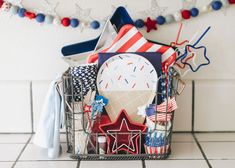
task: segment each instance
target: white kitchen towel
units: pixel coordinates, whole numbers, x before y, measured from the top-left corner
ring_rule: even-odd
[[[41,114],[39,122],[36,133],[34,138],[33,143],[41,147],[49,149],[48,150],[48,157],[51,158],[55,158],[59,157],[61,151],[59,150],[61,149],[60,144],[60,130],[64,125],[64,102],[62,94],[62,84],[60,76],[59,78],[58,78],[51,82],[44,104]]]

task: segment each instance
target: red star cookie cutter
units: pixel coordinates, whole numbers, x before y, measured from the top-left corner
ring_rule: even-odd
[[[116,154],[120,151],[126,151],[127,153],[134,154],[138,154],[139,152],[140,139],[141,133],[145,132],[147,127],[144,125],[132,122],[129,118],[125,110],[121,110],[121,111],[115,122],[107,124],[100,125],[100,130],[107,136],[108,142],[108,149],[107,153],[112,154]]]

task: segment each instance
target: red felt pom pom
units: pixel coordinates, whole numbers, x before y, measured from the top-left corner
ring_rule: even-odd
[[[1,8],[4,2],[3,0],[0,0],[0,8]]]
[[[228,0],[230,4],[235,4],[235,0]]]
[[[36,14],[32,12],[27,11],[26,13],[25,11],[25,16],[30,19],[34,19],[36,16]]]
[[[68,27],[70,24],[70,19],[68,18],[63,18],[61,21],[61,23],[63,26]]]
[[[147,33],[148,33],[152,30],[157,30],[157,28],[156,24],[157,24],[156,20],[153,20],[149,17],[148,16],[146,23],[145,21],[145,25],[147,28]]]
[[[190,11],[188,10],[182,10],[181,13],[183,19],[189,19],[191,15]]]

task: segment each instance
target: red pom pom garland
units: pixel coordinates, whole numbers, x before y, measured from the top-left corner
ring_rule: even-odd
[[[222,4],[222,0],[211,0],[211,3],[205,6],[201,7],[193,7],[190,9],[186,8],[179,10],[177,10],[175,14],[170,14],[163,16],[150,16],[156,18],[158,18],[153,20],[149,17],[147,17],[145,22],[141,19],[136,19],[139,21],[141,20],[140,25],[135,25],[139,28],[141,28],[145,25],[148,33],[152,30],[157,30],[157,26],[159,25],[163,25],[164,23],[168,23],[178,22],[182,20],[187,20],[192,18],[190,17],[197,17],[200,13],[200,11],[210,11],[210,9],[206,7],[211,7],[216,11],[226,7],[230,5],[235,5],[235,0],[224,0]],[[22,18],[27,18],[31,20],[37,19],[36,20],[41,23],[45,21],[43,20],[48,17],[54,17],[51,19],[58,20],[53,22],[54,24],[61,23],[62,26],[67,27],[71,26],[74,27],[78,27],[79,23],[80,22],[75,21],[76,18],[65,17],[62,19],[55,17],[57,16],[52,16],[41,13],[41,18],[38,18],[38,13],[34,12],[30,12],[33,10],[29,10],[23,7],[20,7],[11,3],[6,0],[0,0],[0,11],[9,12],[14,15],[18,15]],[[96,29],[100,26],[100,22],[95,20],[90,22],[91,24],[92,25],[92,23],[96,23],[94,28],[94,26],[90,26],[91,28]],[[85,24],[86,21],[82,22],[81,21],[81,25]],[[178,20],[177,17],[181,17]],[[224,4],[225,2],[226,1],[226,5]]]

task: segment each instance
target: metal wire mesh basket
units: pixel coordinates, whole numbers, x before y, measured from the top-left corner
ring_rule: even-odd
[[[89,121],[86,113],[83,108],[85,104],[82,90],[78,95],[74,90],[76,89],[73,83],[74,78],[78,78],[71,75],[68,70],[63,75],[63,88],[65,104],[66,122],[67,152],[72,154],[70,158],[82,160],[143,160],[162,159],[166,159],[171,152],[171,141],[174,115],[174,111],[168,111],[168,101],[175,96],[180,94],[184,87],[184,82],[180,78],[179,74],[173,68],[169,68],[169,73],[165,73],[161,75],[158,81],[158,85],[171,89],[166,89],[166,92],[162,92],[159,87],[156,88],[156,93],[154,103],[157,107],[159,104],[159,97],[166,100],[165,111],[159,111],[155,108],[154,122],[153,129],[149,129],[142,132],[140,131],[120,132],[104,133],[99,131],[99,125],[105,117],[99,116],[94,119],[95,120]],[[105,149],[100,147],[99,137],[102,136],[108,138],[110,135],[116,138],[124,134],[128,143],[125,143],[127,148],[133,147],[133,140],[129,137],[138,136],[138,139],[135,139],[135,147],[138,147],[138,151],[134,153],[130,151],[120,151],[113,153],[107,151],[101,151]],[[158,117],[163,115],[164,121],[159,121]],[[93,122],[93,128],[89,128],[90,122]],[[81,101],[77,101],[77,96],[81,97]],[[83,87],[82,81],[80,81],[81,87]],[[183,83],[182,88],[178,85]],[[96,88],[92,88],[92,90],[96,90]],[[112,147],[116,147],[117,143]]]

